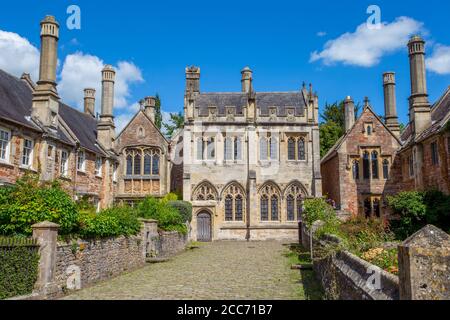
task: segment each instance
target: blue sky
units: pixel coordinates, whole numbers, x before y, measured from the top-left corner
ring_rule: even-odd
[[[437,0],[419,1],[367,1],[361,0],[321,1],[194,1],[108,1],[66,0],[26,1],[15,0],[3,3],[0,15],[0,31],[14,33],[30,42],[31,47],[39,48],[39,21],[47,14],[55,15],[61,26],[59,53],[59,79],[63,82],[61,95],[69,102],[80,107],[82,94],[76,84],[82,87],[84,71],[92,71],[99,62],[111,64],[121,69],[120,100],[116,114],[122,123],[135,112],[137,101],[145,96],[159,93],[162,99],[164,112],[182,111],[184,88],[184,68],[189,65],[201,66],[201,91],[240,91],[240,70],[247,65],[254,70],[254,86],[257,91],[285,91],[298,90],[304,81],[312,84],[319,94],[321,108],[327,102],[334,102],[350,95],[358,102],[368,95],[375,110],[380,114],[384,114],[381,74],[385,71],[395,71],[397,75],[397,90],[399,115],[402,122],[407,122],[407,99],[409,95],[409,69],[406,44],[395,40],[402,39],[410,32],[421,33],[428,42],[427,49],[433,68],[428,74],[430,100],[435,101],[450,84],[450,34],[447,20],[450,9],[450,2]],[[356,29],[368,19],[367,9],[372,3],[381,7],[381,19],[386,28],[377,35],[366,37]],[[11,61],[11,51],[0,50],[0,68],[15,73],[32,66],[35,60],[29,57]],[[66,23],[68,5],[77,4],[81,10],[81,30],[67,30]],[[81,79],[67,75],[76,71]],[[92,68],[86,67],[85,60],[92,62]],[[27,54],[33,56],[36,52],[28,48]],[[318,58],[312,62],[313,51]],[[334,41],[325,48],[327,41]]]

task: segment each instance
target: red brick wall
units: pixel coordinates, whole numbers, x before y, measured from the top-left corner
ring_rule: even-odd
[[[340,190],[340,186],[339,163],[339,158],[337,154],[333,158],[321,164],[322,182],[323,195],[327,197],[335,202],[337,206],[341,205]]]

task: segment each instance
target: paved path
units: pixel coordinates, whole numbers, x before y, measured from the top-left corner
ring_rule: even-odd
[[[242,300],[253,299],[305,299],[305,291],[303,287],[300,272],[290,270],[290,262],[285,255],[289,250],[279,242],[217,242],[206,244],[201,244],[199,248],[185,252],[165,263],[148,265],[142,269],[99,284],[93,287],[82,290],[65,299],[105,299],[134,300],[143,299],[148,300],[193,299],[225,300],[234,299]]]

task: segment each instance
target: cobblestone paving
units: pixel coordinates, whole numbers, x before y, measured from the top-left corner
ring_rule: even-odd
[[[185,252],[165,263],[148,265],[142,269],[116,278],[78,292],[65,299],[95,299],[144,300],[199,299],[220,300],[235,299],[239,300],[256,299],[285,299],[289,300],[305,298],[299,271],[292,271],[288,260],[284,255],[288,250],[279,242],[217,242],[206,244],[201,244],[199,248]]]

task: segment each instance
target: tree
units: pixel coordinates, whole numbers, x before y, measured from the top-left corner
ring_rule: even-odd
[[[161,130],[162,126],[162,119],[161,104],[161,100],[159,95],[158,92],[155,96],[156,101],[155,106],[155,124],[158,129]]]
[[[320,133],[321,153],[321,157],[324,157],[326,154],[336,143],[345,133],[345,114],[344,101],[339,102],[341,103],[335,102],[334,104],[330,104],[326,103],[324,111],[321,115],[322,121],[320,125]],[[355,107],[355,121],[360,109],[360,105],[358,103]]]
[[[163,123],[163,125],[166,130],[166,135],[170,138],[172,138],[173,134],[179,129],[183,128],[184,126],[184,117],[182,113],[178,113],[171,113],[170,116],[170,123]]]

